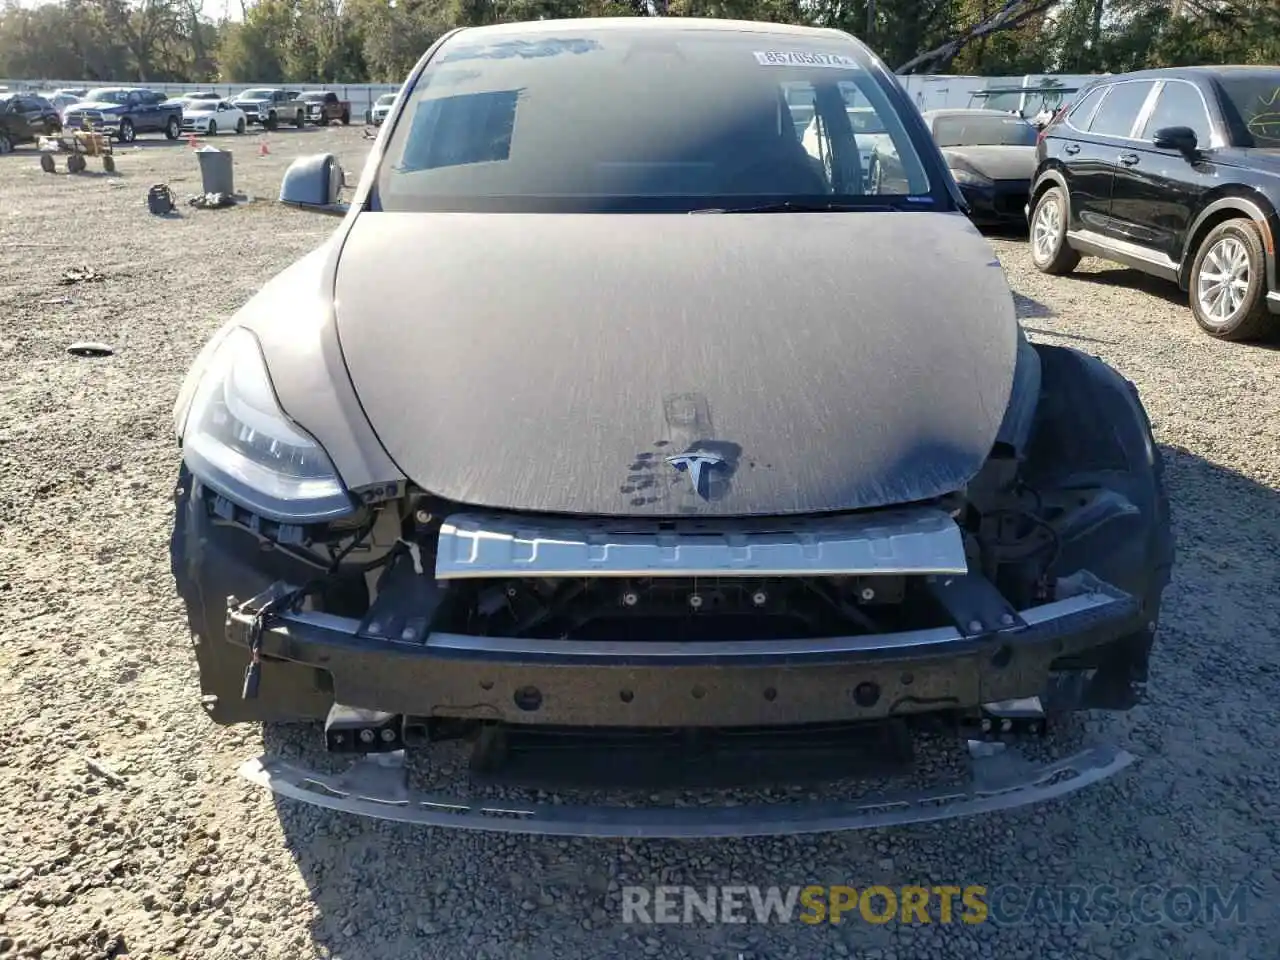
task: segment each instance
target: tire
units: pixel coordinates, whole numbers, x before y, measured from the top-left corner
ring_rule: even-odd
[[[72,154],[67,159],[66,165],[69,173],[78,174],[84,171],[86,167],[86,162],[81,154]]]
[[[347,111],[342,114],[341,121],[342,125],[346,126],[350,126],[351,119],[349,111]]]
[[[305,116],[302,111],[298,111],[295,117],[295,127],[299,129],[303,128],[305,124]]]
[[[1031,254],[1034,265],[1043,273],[1054,275],[1063,275],[1071,273],[1081,260],[1080,254],[1069,246],[1066,239],[1067,221],[1067,204],[1062,189],[1055,186],[1050,188],[1042,194],[1032,213],[1030,235]]]
[[[216,121],[210,120],[206,135],[210,137],[216,136],[218,131]]]
[[[53,156],[49,153],[42,153],[40,160],[40,164],[43,171],[47,173],[54,173],[56,170],[56,164]]]
[[[1266,304],[1266,264],[1261,236],[1253,222],[1244,218],[1227,220],[1211,230],[1200,245],[1189,276],[1189,298],[1193,314],[1201,329],[1215,338],[1228,341],[1244,341],[1260,339],[1274,332],[1275,327]]]
[[[123,118],[116,138],[122,143],[133,143],[136,139],[136,130],[132,120],[128,118]]]
[[[114,173],[116,169],[114,159],[111,155],[104,155],[102,158],[103,170],[108,173]]]
[[[181,133],[181,126],[177,117],[170,117],[165,128],[165,134],[166,138],[172,141],[178,139]]]
[[[265,129],[272,131],[276,130],[279,125],[278,118],[273,110],[272,110],[262,122]]]
[[[243,135],[246,130],[246,122],[244,118],[240,118],[237,123],[235,131],[237,135]]]
[[[8,132],[0,131],[0,155],[11,153],[14,148],[12,137]]]

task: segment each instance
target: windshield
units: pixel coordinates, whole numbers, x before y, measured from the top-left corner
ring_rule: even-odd
[[[274,90],[269,88],[256,88],[247,90],[239,94],[239,98],[249,100],[260,100],[271,99],[274,94]]]
[[[1248,139],[1240,145],[1248,147],[1280,148],[1280,70],[1260,70],[1237,76],[1228,73],[1220,77],[1219,82],[1227,100],[1237,114]]]
[[[386,94],[379,97],[376,102],[376,105],[381,106],[389,106],[394,102],[395,94]]]
[[[552,26],[487,31],[482,39],[452,41],[441,49],[410,91],[379,170],[377,201],[385,210],[466,210],[574,212],[676,212],[713,207],[743,207],[783,201],[876,204],[876,196],[928,196],[931,187],[919,154],[859,47],[835,38],[659,26],[649,22],[641,28],[574,26],[571,33],[551,33]],[[873,179],[863,165],[848,107],[856,105],[871,113],[860,125],[886,133],[881,159],[893,174]],[[816,138],[802,137],[792,110],[805,106],[821,120]]]
[[[84,99],[87,102],[105,102],[122,104],[127,101],[128,91],[120,89],[104,88],[97,88],[88,91]]]
[[[857,109],[847,111],[855,135],[879,135],[888,133],[877,112],[873,109]]]
[[[325,97],[325,93],[302,93],[299,99],[306,101],[322,101]]]
[[[1032,146],[1036,144],[1038,134],[1036,128],[1020,118],[997,114],[990,116],[968,115],[935,118],[933,126],[934,138],[940,147],[951,147],[989,145]]]

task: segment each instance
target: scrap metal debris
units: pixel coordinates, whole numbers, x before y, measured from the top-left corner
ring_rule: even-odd
[[[90,267],[84,266],[71,268],[64,271],[58,282],[62,285],[70,285],[85,282],[101,282],[107,278],[103,275]]]
[[[203,209],[215,209],[229,207],[236,205],[238,201],[234,196],[222,193],[207,193],[191,197],[188,201],[189,205]]]
[[[84,358],[95,358],[108,357],[114,355],[114,349],[105,343],[95,342],[80,342],[70,345],[67,349],[68,354]]]

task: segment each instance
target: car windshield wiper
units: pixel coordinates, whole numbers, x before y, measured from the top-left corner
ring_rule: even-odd
[[[902,211],[922,205],[919,198],[912,198],[914,202],[910,205],[906,204],[903,198],[877,198],[873,201],[862,203],[854,203],[835,201],[783,201],[752,206],[701,208],[691,210],[690,214],[733,214],[807,212]]]

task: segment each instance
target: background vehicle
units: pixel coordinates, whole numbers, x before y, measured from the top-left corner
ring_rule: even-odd
[[[858,149],[861,168],[867,180],[868,188],[874,192],[874,188],[870,186],[874,170],[874,158],[878,150],[884,150],[887,156],[893,153],[892,140],[874,108],[864,107],[848,107],[846,111]],[[820,120],[811,104],[805,112],[811,115],[802,135],[802,143],[806,151],[816,159],[822,160],[822,146],[825,136],[820,126]]]
[[[1204,332],[1222,339],[1245,341],[1272,333],[1280,307],[1275,245],[1280,232],[1280,106],[1280,67],[1225,67],[1148,71],[1112,77],[1093,86],[1063,118],[1045,129],[1036,153],[1038,161],[1031,211],[1033,261],[1042,272],[1060,274],[1071,272],[1083,255],[1098,256],[1168,280],[1188,291],[1193,315]]]
[[[351,106],[349,101],[341,100],[332,91],[305,91],[299,97],[306,105],[308,120],[322,126],[338,121],[347,126],[350,122]]]
[[[1022,118],[986,110],[943,109],[924,113],[924,118],[970,208],[970,218],[977,224],[985,226],[1025,226],[1031,182],[1036,168],[1036,147],[1038,132],[1032,124]]]
[[[1093,356],[1022,337],[1005,277],[963,208],[940,151],[901,84],[854,38],[828,30],[683,18],[619,18],[510,24],[453,31],[414,68],[396,121],[377,140],[338,234],[269,283],[211,341],[189,373],[173,412],[182,452],[171,566],[194,633],[204,709],[215,723],[324,719],[326,748],[344,754],[383,753],[377,785],[363,761],[323,802],[340,810],[485,827],[480,800],[444,814],[404,793],[385,805],[406,746],[469,737],[478,771],[555,780],[536,746],[561,738],[578,770],[648,779],[644,744],[691,772],[759,778],[766,755],[784,782],[818,723],[843,744],[905,742],[923,724],[969,738],[1036,736],[1046,717],[1081,709],[1129,709],[1140,697],[1174,545],[1150,425],[1130,384]],[[636,835],[789,831],[871,825],[860,807],[582,811],[534,806],[501,828]],[[1108,776],[1128,763],[1115,749],[1093,747],[1059,767],[1008,765],[997,796],[936,807],[933,794],[903,800],[889,819],[950,816],[1035,800]],[[849,106],[870,106],[899,158],[906,189],[869,192]],[[329,210],[342,172],[327,154],[295,160],[279,197]],[[260,757],[246,775],[304,800],[312,775]],[[817,158],[803,147],[789,105],[807,102],[819,120]],[[713,746],[749,741],[739,762]]]
[[[186,101],[183,117],[183,130],[213,136],[219,133],[230,133],[243,134],[247,126],[247,120],[244,113],[239,107],[224,99],[211,100]]]
[[[223,95],[213,91],[200,91],[196,92],[184,93],[172,98],[174,100],[186,103],[202,101],[216,102],[226,99]]]
[[[369,122],[375,126],[380,126],[385,120],[395,102],[396,94],[384,94],[377,98],[370,110]]]
[[[43,98],[32,94],[20,93],[0,94],[0,153],[8,153],[16,144],[35,141],[37,137],[58,132],[61,128],[61,122],[54,106]]]
[[[110,133],[122,143],[132,142],[139,133],[163,132],[169,140],[177,139],[181,133],[182,119],[182,106],[180,102],[170,101],[161,93],[145,88],[104,87],[89,90],[83,100],[64,110],[62,123],[67,127],[86,128]]]
[[[65,108],[79,101],[79,96],[60,91],[49,91],[39,95],[51,104],[60,117]]]
[[[259,123],[267,129],[275,130],[281,122],[291,122],[296,127],[300,128],[305,124],[306,114],[306,105],[300,100],[298,92],[275,88],[255,88],[244,91],[229,101],[242,110],[249,124]]]

